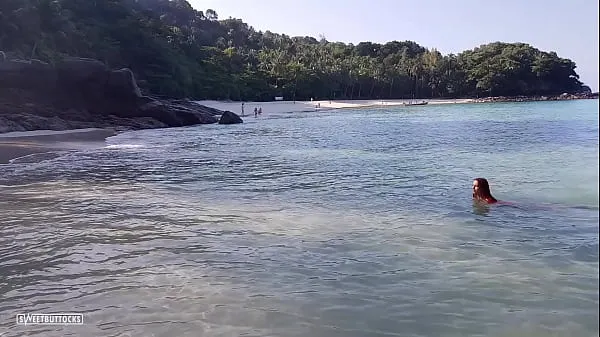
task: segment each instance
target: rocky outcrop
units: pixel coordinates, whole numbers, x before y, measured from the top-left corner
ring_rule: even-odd
[[[5,53],[0,53],[0,132],[23,131],[42,129],[60,130],[85,127],[115,127],[119,129],[132,129],[187,126],[191,125],[216,123],[225,112],[200,105],[190,100],[167,100],[143,95],[131,70],[127,69],[112,70],[99,60],[80,58],[67,58],[53,65],[37,60],[7,60]]]
[[[238,115],[234,113],[229,111],[225,111],[220,118],[218,122],[220,124],[238,124],[243,123],[243,121]]]

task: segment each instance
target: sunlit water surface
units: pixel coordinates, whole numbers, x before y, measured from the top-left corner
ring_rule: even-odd
[[[599,293],[598,220],[598,104],[597,100],[508,104],[464,104],[301,113],[248,117],[243,125],[215,125],[129,132],[108,139],[106,148],[74,152],[37,163],[25,160],[0,167],[0,336],[528,336],[598,336]],[[16,326],[15,314],[24,313],[82,312],[85,320],[82,326]],[[489,179],[496,197],[514,204],[478,208],[471,201],[471,180],[479,175]]]

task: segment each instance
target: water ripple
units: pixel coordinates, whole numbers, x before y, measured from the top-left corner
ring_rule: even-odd
[[[35,163],[14,163],[0,167],[0,318],[3,336],[199,336],[429,336],[598,335],[599,289],[597,168],[598,148],[596,102],[560,102],[551,104],[464,105],[434,106],[414,111],[403,108],[310,113],[252,120],[237,127],[210,126],[129,132],[110,139],[107,148],[72,153]],[[17,312],[84,312],[84,326],[15,326]],[[496,195],[514,206],[475,207],[470,200],[470,179],[481,174],[490,178]]]

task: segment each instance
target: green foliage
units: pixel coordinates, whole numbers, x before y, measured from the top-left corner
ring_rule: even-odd
[[[582,91],[582,85],[575,71],[575,62],[558,57],[554,52],[544,52],[526,44],[494,42],[456,55],[443,55],[434,49],[429,50],[411,41],[394,41],[383,44],[364,42],[354,45],[306,37],[295,37],[269,32],[258,32],[239,19],[220,20],[215,10],[196,11],[184,0],[1,0],[0,5],[0,49],[15,57],[40,59],[53,62],[67,55],[100,59],[115,68],[128,67],[133,70],[145,91],[159,95],[200,99],[270,100],[275,96],[283,96],[287,99],[314,99],[423,98],[516,95],[544,95]]]

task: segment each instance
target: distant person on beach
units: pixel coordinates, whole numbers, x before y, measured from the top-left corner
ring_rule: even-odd
[[[241,105],[241,116],[242,116],[246,115],[244,113],[244,102],[242,102]]]
[[[257,117],[258,115],[258,110],[255,106],[254,111],[254,116]]]
[[[488,181],[484,178],[477,178],[473,180],[473,199],[477,201],[481,201],[486,203],[491,204],[498,202],[498,200],[493,197],[491,193]]]
[[[258,112],[259,115],[262,114],[262,107],[259,107]]]

